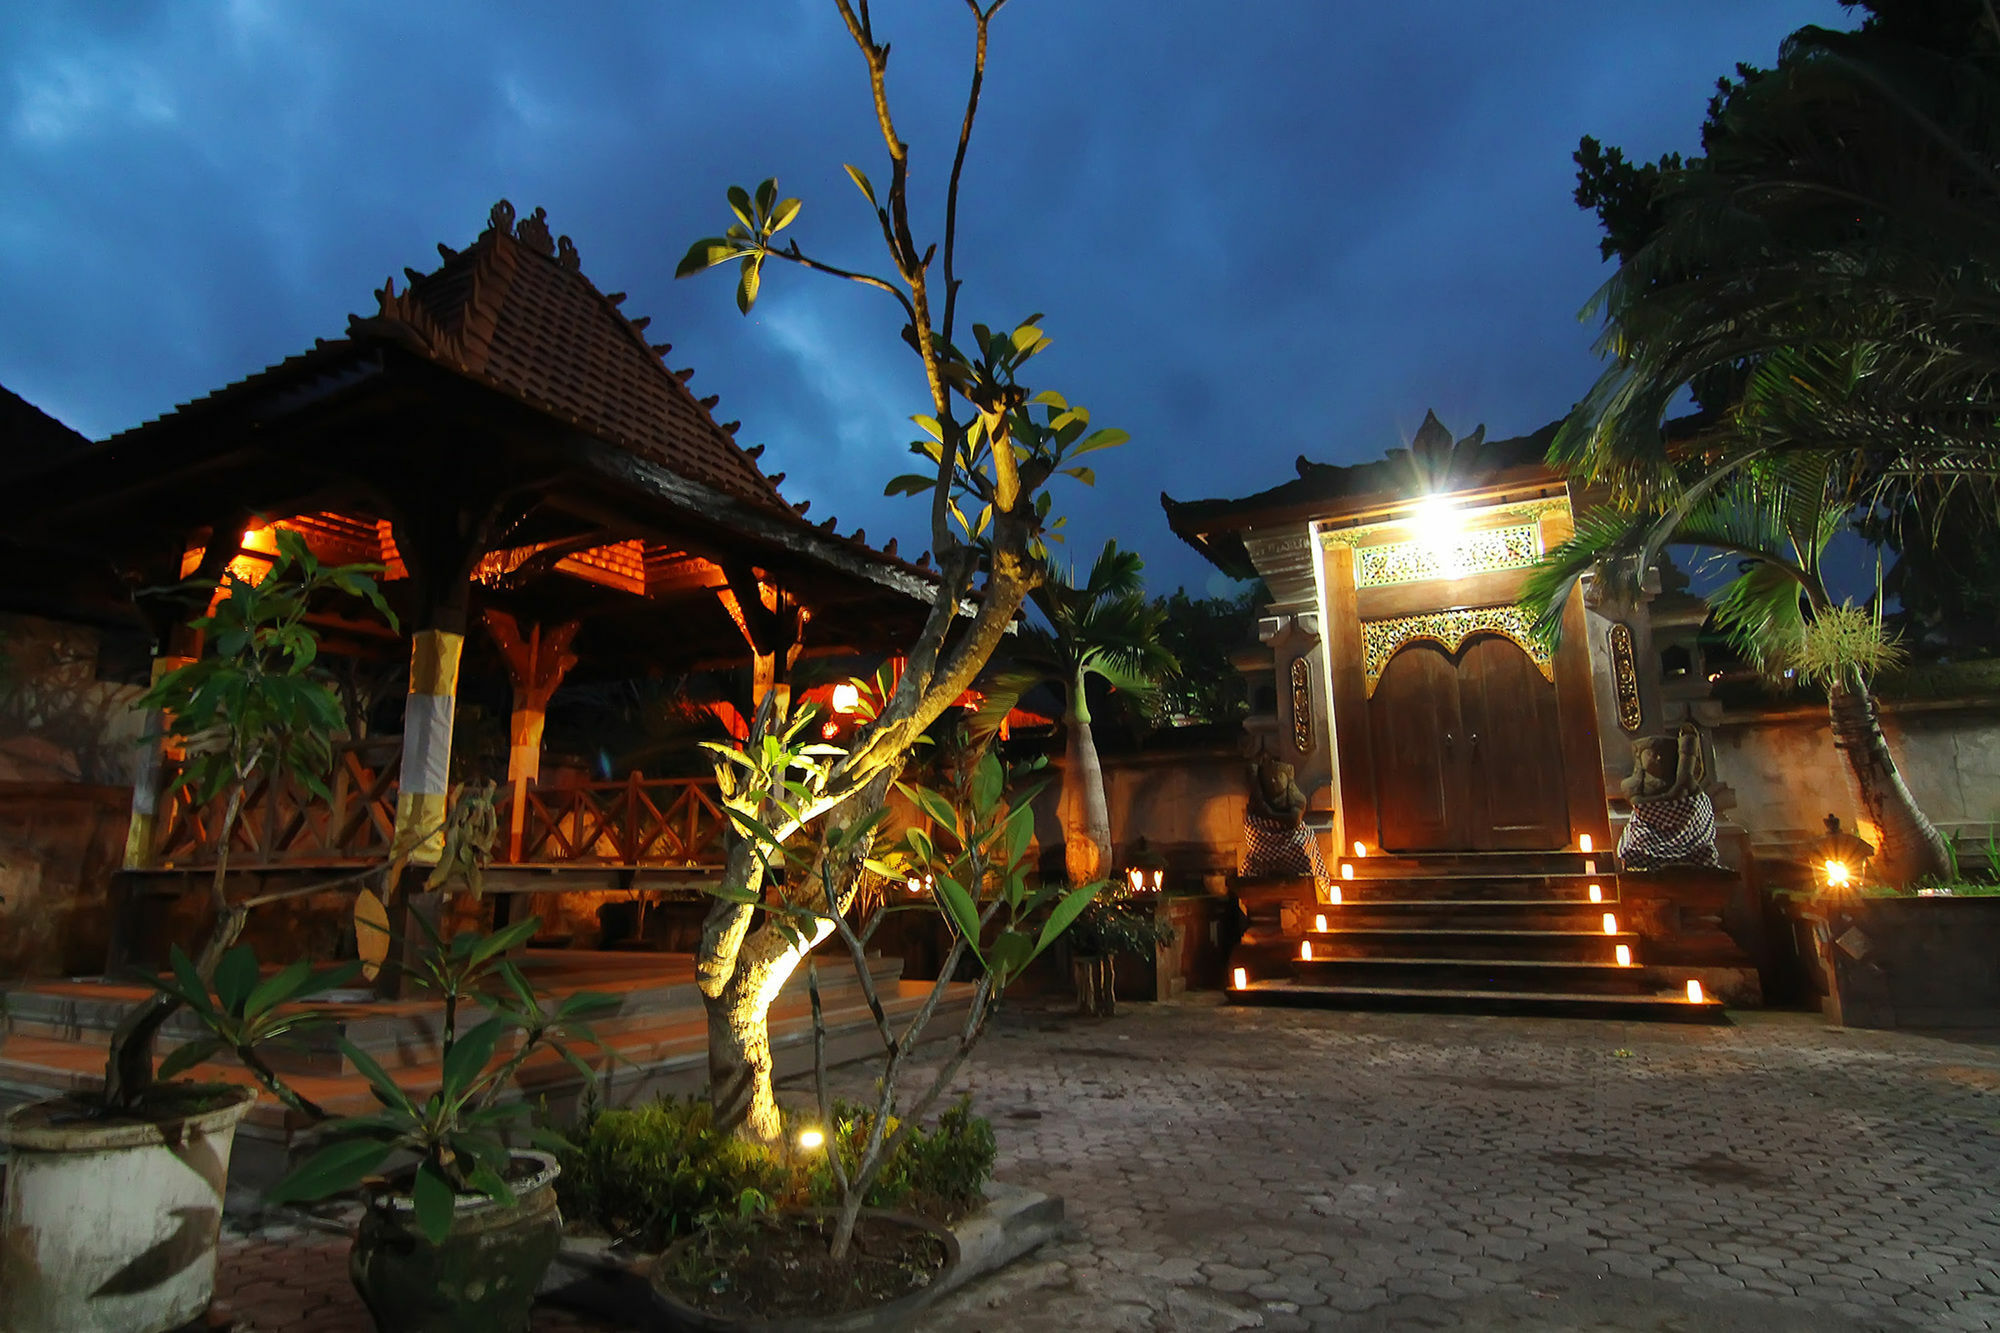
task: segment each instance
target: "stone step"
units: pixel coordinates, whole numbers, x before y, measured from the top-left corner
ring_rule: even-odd
[[[1322,985],[1471,991],[1544,992],[1571,994],[1635,994],[1650,990],[1643,968],[1622,967],[1613,962],[1526,959],[1513,957],[1483,958],[1376,956],[1327,960],[1294,960],[1292,968],[1294,978]]]
[[[339,1043],[346,1040],[390,1068],[411,1068],[436,1059],[443,1026],[443,1004],[427,998],[385,1002],[356,992],[352,1000],[298,1006],[328,1014],[330,1021],[298,1035],[295,1045],[269,1047],[265,1059],[281,1072],[339,1074],[353,1069]],[[27,984],[4,994],[9,1031],[21,1036],[103,1045],[130,1006],[151,993],[136,983],[88,979]],[[589,1023],[601,1038],[677,1025],[705,1026],[705,1009],[684,956],[658,955],[656,967],[634,954],[619,957],[619,966],[582,988],[613,996],[619,1007]],[[866,1006],[862,981],[842,958],[821,969],[820,990],[827,1009]],[[170,1018],[157,1044],[161,1056],[205,1031],[193,1016],[181,1012]],[[870,972],[878,993],[894,992],[901,976],[901,959],[872,958]],[[803,968],[789,980],[777,1007],[804,1013],[810,1008]],[[460,1008],[461,1028],[482,1021],[485,1011],[475,1003]],[[526,968],[532,981],[538,968]]]
[[[1390,853],[1371,848],[1366,856],[1352,857],[1350,847],[1333,859],[1341,865],[1353,866],[1355,878],[1440,875],[1458,873],[1523,875],[1527,874],[1612,873],[1617,869],[1614,858],[1602,847],[1588,854],[1577,850],[1472,852]]]
[[[1363,1010],[1384,1010],[1556,1017],[1625,1021],[1658,1021],[1697,1024],[1726,1024],[1728,1020],[1722,1005],[1710,998],[1696,1005],[1676,994],[1606,994],[1471,988],[1454,990],[1417,987],[1332,985],[1294,980],[1265,980],[1228,992],[1233,1003]]]
[[[1464,959],[1505,958],[1523,960],[1567,961],[1615,963],[1617,946],[1626,945],[1632,962],[1643,962],[1640,937],[1630,930],[1608,935],[1600,931],[1515,929],[1352,928],[1330,915],[1328,930],[1310,930],[1307,937],[1315,958],[1330,960],[1391,956]]]
[[[1339,929],[1413,929],[1566,931],[1579,933],[1602,932],[1604,915],[1619,916],[1619,903],[1555,902],[1537,899],[1464,901],[1422,899],[1348,903],[1344,896],[1341,904],[1301,907],[1294,917],[1308,924],[1318,915],[1327,915],[1331,927]],[[1251,912],[1252,929],[1273,930],[1280,922],[1278,912]]]
[[[1444,901],[1520,901],[1589,902],[1591,886],[1597,886],[1602,899],[1615,900],[1618,896],[1618,878],[1612,875],[1533,875],[1454,874],[1427,876],[1397,876],[1336,881],[1343,902],[1359,903],[1407,900]]]

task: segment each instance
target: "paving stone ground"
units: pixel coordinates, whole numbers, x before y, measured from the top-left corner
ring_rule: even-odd
[[[1003,1179],[1061,1193],[1070,1209],[1066,1235],[1027,1261],[948,1298],[923,1323],[937,1333],[1040,1333],[1044,1330],[1626,1330],[1664,1332],[2000,1328],[2000,1047],[1988,1041],[1836,1030],[1805,1014],[1744,1014],[1728,1028],[1223,1007],[1198,1001],[1126,1007],[1108,1021],[1019,1007],[1006,1012],[959,1082],[997,1126]],[[365,1330],[346,1288],[341,1244],[327,1238],[323,1256],[252,1236],[224,1255],[223,1288],[255,1329]],[[290,1322],[258,1322],[271,1299]],[[843,1070],[839,1080],[857,1092],[864,1076]],[[537,1329],[579,1328],[543,1315]]]

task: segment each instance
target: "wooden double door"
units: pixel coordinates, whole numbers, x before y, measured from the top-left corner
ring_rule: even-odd
[[[1369,705],[1381,847],[1390,852],[1521,850],[1557,849],[1567,846],[1570,835],[1556,692],[1521,648],[1501,636],[1477,635],[1465,642],[1454,656],[1435,643],[1419,641],[1401,649],[1388,662]]]

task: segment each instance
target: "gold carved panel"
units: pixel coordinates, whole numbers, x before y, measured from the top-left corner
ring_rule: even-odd
[[[1510,526],[1462,533],[1445,542],[1414,540],[1358,547],[1355,551],[1355,581],[1358,588],[1381,587],[1433,579],[1452,579],[1491,572],[1526,568],[1533,565],[1543,553],[1538,523],[1530,522]]]
[[[1310,754],[1315,747],[1314,732],[1313,703],[1309,671],[1306,657],[1293,658],[1290,670],[1290,682],[1292,694],[1292,712],[1295,746],[1300,754]]]
[[[1393,654],[1414,641],[1429,640],[1454,654],[1473,633],[1493,633],[1511,640],[1527,654],[1544,677],[1553,682],[1553,656],[1532,637],[1527,619],[1516,604],[1438,611],[1402,617],[1362,622],[1364,675],[1367,696],[1372,697]]]
[[[1633,636],[1629,627],[1622,623],[1614,623],[1609,636],[1614,687],[1620,727],[1628,733],[1636,733],[1642,725],[1643,715],[1639,692]]]

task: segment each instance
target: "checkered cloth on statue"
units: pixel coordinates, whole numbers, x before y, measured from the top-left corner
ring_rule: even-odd
[[[1325,863],[1316,838],[1307,826],[1245,812],[1241,873],[1247,877],[1310,877],[1322,885],[1328,878]]]
[[[1616,851],[1623,866],[1637,870],[1670,865],[1719,865],[1713,804],[1701,788],[1705,772],[1699,728],[1685,721],[1675,737],[1650,737],[1634,742],[1634,773],[1621,786],[1633,809]]]
[[[1245,814],[1241,873],[1247,877],[1301,877],[1310,875],[1322,892],[1329,880],[1319,845],[1302,818],[1308,801],[1297,785],[1293,766],[1261,752],[1249,766],[1250,789]]]
[[[1670,865],[1719,865],[1714,810],[1709,797],[1700,791],[1689,794],[1650,800],[1634,799],[1631,817],[1620,839],[1616,853],[1623,865],[1637,870]]]

